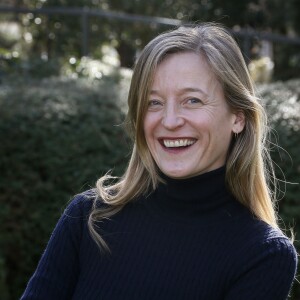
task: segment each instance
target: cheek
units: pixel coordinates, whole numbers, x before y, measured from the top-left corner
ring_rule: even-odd
[[[153,135],[154,137],[153,121],[151,117],[147,116],[145,116],[144,125],[144,135],[147,146],[149,148],[150,152],[154,141]]]
[[[217,136],[218,142],[219,144],[223,144],[226,149],[229,145],[231,140],[232,134],[232,125],[230,121],[230,117],[229,116],[226,120],[225,118],[221,120],[217,123],[214,131],[216,138]]]
[[[149,119],[149,116],[146,115],[144,119],[143,126],[145,136],[147,136],[150,126],[151,128],[151,123]]]
[[[153,135],[155,127],[156,127],[158,121],[156,116],[152,114],[148,114],[145,116],[144,123],[144,133],[146,137],[149,136]]]
[[[192,116],[189,118],[188,119],[190,123],[196,130],[200,136],[204,136],[208,134],[210,135],[216,131],[218,126],[216,126],[216,119],[212,116],[210,114],[204,113],[202,113],[195,116]],[[193,121],[194,119],[194,123]]]
[[[223,143],[227,144],[228,141],[230,141],[232,128],[231,121],[231,116],[226,112],[222,111],[217,113],[210,113],[202,114],[200,118],[200,115],[196,126],[200,135],[205,136],[205,133],[208,134],[210,140],[219,143]]]

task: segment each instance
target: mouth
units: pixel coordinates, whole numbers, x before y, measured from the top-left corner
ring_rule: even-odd
[[[196,139],[184,138],[186,139],[165,139],[163,138],[159,140],[162,146],[163,146],[166,148],[170,148],[174,149],[179,148],[185,148],[189,147],[195,143],[196,141]]]

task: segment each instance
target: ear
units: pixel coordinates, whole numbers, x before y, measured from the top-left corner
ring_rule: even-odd
[[[245,116],[244,112],[240,111],[239,111],[235,113],[234,112],[235,117],[234,122],[232,128],[233,133],[238,133],[242,132],[245,126],[245,121],[246,123]]]

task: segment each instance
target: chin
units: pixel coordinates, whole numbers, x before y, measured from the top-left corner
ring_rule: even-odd
[[[186,178],[191,177],[194,175],[190,173],[183,170],[161,170],[165,175],[171,178],[178,179],[182,179]]]

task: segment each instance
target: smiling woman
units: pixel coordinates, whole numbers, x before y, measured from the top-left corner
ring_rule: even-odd
[[[153,85],[150,92],[149,108],[144,121],[144,131],[147,145],[157,166],[165,175],[175,178],[187,178],[202,174],[224,166],[233,133],[239,133],[244,129],[245,117],[242,111],[232,112],[226,101],[221,84],[217,80],[203,55],[192,52],[183,52],[176,54],[171,54],[160,63],[155,73]]]
[[[64,213],[56,227],[36,271],[29,282],[22,299],[146,299],[279,300],[287,298],[295,275],[297,260],[296,252],[291,242],[279,229],[274,208],[275,197],[270,184],[272,170],[266,145],[267,123],[264,111],[254,91],[243,57],[234,39],[220,26],[213,24],[204,24],[193,27],[184,27],[159,35],[147,45],[136,62],[128,98],[129,109],[126,123],[134,144],[129,165],[123,177],[117,179],[107,175],[99,179],[96,188],[76,196]]]

